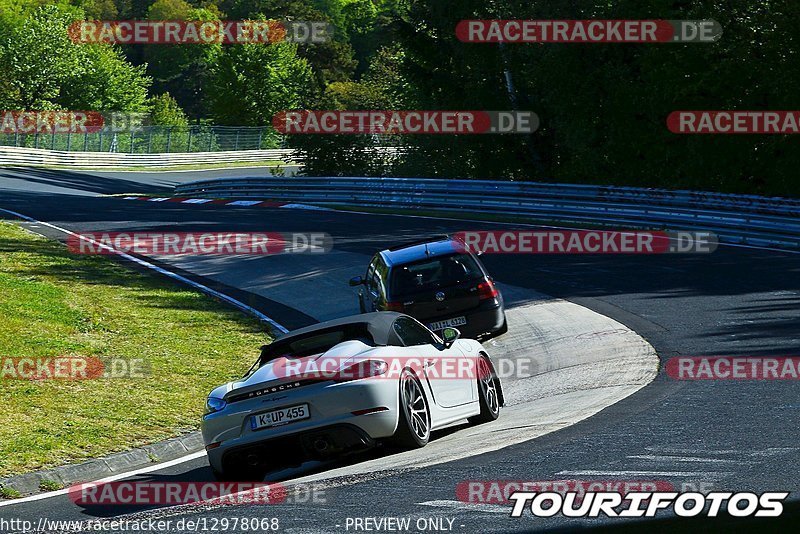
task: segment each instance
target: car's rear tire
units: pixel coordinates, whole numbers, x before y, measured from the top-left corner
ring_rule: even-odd
[[[497,331],[493,333],[493,337],[499,336],[504,334],[508,332],[508,328],[507,319],[505,318],[502,326]]]
[[[405,369],[400,377],[399,396],[399,419],[397,429],[391,440],[393,445],[406,449],[422,448],[429,442],[431,423],[430,410],[421,383],[411,370]]]
[[[477,368],[478,394],[481,414],[468,418],[468,421],[473,424],[479,424],[494,421],[499,417],[500,402],[499,391],[499,382],[497,378],[488,356],[481,354],[478,360]]]
[[[220,471],[212,467],[212,473],[217,482],[260,482],[266,477],[266,471],[258,468],[230,468]]]
[[[212,473],[216,481],[223,482],[232,482],[243,481],[242,474],[233,472],[225,471],[220,471],[212,467]]]

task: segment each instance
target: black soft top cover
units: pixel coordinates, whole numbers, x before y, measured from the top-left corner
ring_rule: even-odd
[[[405,315],[397,312],[371,312],[373,313],[360,314],[336,319],[319,323],[284,334],[276,339],[274,343],[287,341],[295,337],[301,337],[313,333],[338,327],[345,327],[349,325],[357,327],[353,330],[361,330],[366,329],[375,345],[379,346],[396,345],[400,344],[391,326],[397,318]]]

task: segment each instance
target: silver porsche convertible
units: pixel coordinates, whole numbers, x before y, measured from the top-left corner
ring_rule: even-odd
[[[210,393],[202,423],[202,432],[209,461],[216,477],[222,480],[261,480],[268,471],[297,466],[308,460],[323,460],[367,449],[381,443],[400,448],[417,448],[427,445],[432,431],[465,419],[475,424],[495,420],[504,402],[502,387],[493,363],[485,348],[475,340],[461,338],[457,328],[444,328],[441,338],[410,316],[393,312],[375,312],[324,322],[288,333],[263,347],[259,359],[243,379],[219,386]]]

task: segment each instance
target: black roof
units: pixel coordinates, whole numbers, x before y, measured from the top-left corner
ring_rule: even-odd
[[[385,250],[380,253],[388,266],[409,263],[430,258],[465,252],[465,247],[463,243],[448,236],[437,238],[432,238],[427,241],[418,241],[404,246],[402,245]]]
[[[385,312],[375,312],[344,317],[319,323],[288,332],[275,339],[275,342],[283,341],[296,336],[301,336],[311,333],[331,328],[348,325],[363,325],[367,330],[377,345],[384,346],[389,345],[390,337],[392,334],[392,325],[395,319],[405,315],[400,313],[384,311]]]

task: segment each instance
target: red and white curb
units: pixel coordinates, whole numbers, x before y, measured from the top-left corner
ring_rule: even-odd
[[[299,203],[292,203],[264,200],[242,200],[220,199],[197,198],[181,197],[159,197],[137,196],[124,196],[122,200],[134,200],[152,202],[164,202],[196,205],[205,204],[241,207],[261,207],[316,210],[330,211],[330,208],[321,207],[317,206]]]

